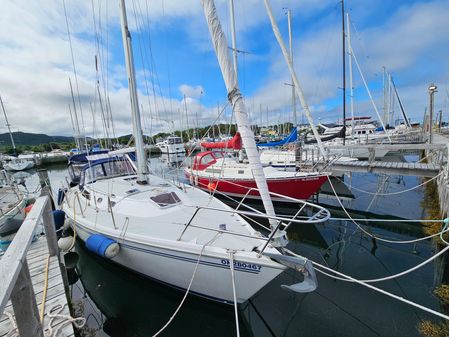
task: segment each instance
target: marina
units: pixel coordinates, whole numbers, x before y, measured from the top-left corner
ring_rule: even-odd
[[[102,0],[26,5],[8,0],[2,17],[12,33],[0,37],[0,99],[5,127],[0,142],[0,337],[38,337],[239,336],[255,337],[332,336],[445,337],[449,335],[449,150],[448,95],[445,52],[447,36],[433,33],[448,30],[449,5],[440,0],[374,4],[278,1],[235,2],[231,0],[203,0],[194,2]],[[429,36],[417,43],[416,31]],[[11,17],[24,17],[19,27]]]
[[[314,296],[293,296],[279,286],[291,282],[295,275],[286,275],[277,279],[239,310],[241,322],[241,335],[254,336],[296,336],[301,330],[306,335],[327,336],[330,330],[342,335],[401,335],[419,336],[416,325],[409,322],[417,322],[416,314],[421,319],[433,319],[431,315],[415,311],[408,306],[356,285],[350,285],[340,281],[335,282],[318,273],[319,288]],[[86,250],[82,242],[77,242],[76,249],[80,256],[78,270],[80,279],[70,286],[74,307],[83,308],[82,317],[91,315],[86,326],[93,330],[104,328],[109,332],[110,327],[124,326],[120,333],[134,335],[151,334],[164,324],[180,301],[183,293],[136,275]],[[379,242],[375,243],[348,220],[329,220],[323,225],[292,228],[289,232],[290,248],[319,262],[324,256],[328,265],[339,266],[337,270],[366,279],[384,275],[393,275],[419,263],[434,254],[432,242],[427,240],[407,245],[398,245]],[[400,184],[393,182],[399,176],[390,176],[391,181],[385,185],[382,194],[392,193],[391,197],[378,195],[372,204],[373,196],[357,191],[360,189],[377,193],[378,182],[383,177],[372,173],[354,173],[349,181],[356,198],[342,201],[352,217],[376,236],[400,240],[408,240],[424,236],[422,224],[406,220],[421,218],[426,212],[421,203],[425,186],[413,189],[422,182],[420,178],[409,176]],[[232,309],[193,297],[183,307],[172,327],[168,331],[168,335],[186,332],[200,336],[207,336],[213,333],[219,336],[232,335],[235,331]],[[429,296],[435,276],[441,283],[445,278],[445,260],[437,259],[437,264],[429,264],[403,278],[389,281],[382,286],[391,291],[412,295],[417,302],[438,309],[438,300],[433,296]],[[335,199],[319,194],[320,203],[332,209],[333,218],[348,219]],[[67,174],[64,166],[49,169],[50,182],[57,187]],[[172,173],[158,157],[152,157],[151,162],[152,167],[164,170],[166,175],[182,176],[182,172]],[[211,323],[207,326],[195,327],[190,320],[199,315]],[[26,180],[30,190],[40,182],[36,174]],[[292,209],[276,206],[278,214],[288,214]],[[325,325],[313,315],[327,316],[329,320]],[[392,334],[392,316],[397,330]],[[298,309],[294,308],[303,300],[307,301]],[[273,310],[278,307],[276,311],[282,316],[273,316]],[[409,209],[400,208],[406,201]],[[391,215],[394,222],[386,222]],[[45,256],[41,255],[41,263],[45,262]],[[403,195],[395,193],[407,190]]]

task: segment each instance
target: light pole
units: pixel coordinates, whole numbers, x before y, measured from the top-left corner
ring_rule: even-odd
[[[430,119],[429,124],[429,138],[428,140],[429,144],[432,144],[432,138],[433,118],[433,113],[434,97],[434,93],[437,92],[437,86],[433,83],[429,86],[428,91],[429,89],[429,115]]]

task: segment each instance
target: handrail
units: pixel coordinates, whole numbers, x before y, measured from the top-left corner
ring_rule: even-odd
[[[41,218],[43,219],[49,252],[50,256],[58,256],[59,251],[57,243],[53,216],[49,196],[44,195],[38,198],[0,261],[0,316],[2,315],[9,299],[11,299],[20,335],[25,336],[32,336],[43,337],[43,331],[40,321],[29,270],[26,255],[33,239],[37,224]]]
[[[317,208],[320,208],[320,211],[316,213],[320,214],[323,212],[327,215],[323,217],[317,218],[316,214],[311,217],[305,220],[300,219],[288,218],[277,216],[271,216],[264,213],[249,212],[247,211],[231,209],[224,209],[206,206],[186,206],[189,207],[195,207],[196,209],[189,221],[180,235],[177,240],[180,241],[182,238],[188,227],[193,227],[192,222],[200,210],[210,210],[220,212],[229,213],[268,219],[275,220],[279,221],[280,223],[284,221],[286,222],[303,223],[311,223],[315,224],[324,222],[330,218],[330,212],[326,209],[320,206],[315,205],[304,201],[304,203],[312,205]],[[218,232],[222,232],[222,230],[216,229],[210,229]],[[274,232],[278,231],[279,226],[273,231]]]

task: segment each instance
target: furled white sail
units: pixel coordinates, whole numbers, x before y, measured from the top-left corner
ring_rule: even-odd
[[[271,216],[275,216],[274,208],[269,193],[266,181],[258,152],[249,120],[232,63],[229,56],[227,40],[223,32],[216,10],[213,0],[202,0],[202,4],[214,47],[228,93],[228,98],[233,108],[240,134],[241,134],[243,145],[246,151],[251,168],[267,215]]]

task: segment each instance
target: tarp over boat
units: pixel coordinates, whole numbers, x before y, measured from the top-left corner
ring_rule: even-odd
[[[291,132],[287,137],[280,141],[275,142],[261,143],[257,144],[258,147],[270,147],[283,146],[283,145],[297,141],[297,129],[298,128],[294,127]]]
[[[242,147],[242,140],[239,132],[237,132],[232,139],[222,142],[201,142],[201,146],[206,149],[229,149],[240,150]]]
[[[335,134],[324,137],[321,137],[321,141],[323,142],[331,140],[337,138],[344,138],[346,133],[346,128],[345,126],[341,126],[343,127],[337,132]],[[310,139],[306,139],[304,142],[304,144],[312,144],[317,143],[317,140],[314,138]]]

